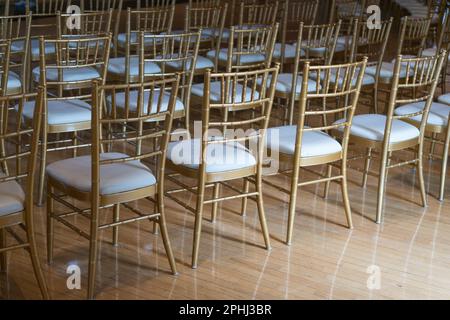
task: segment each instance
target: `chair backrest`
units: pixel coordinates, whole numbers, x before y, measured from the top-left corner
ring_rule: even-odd
[[[31,28],[31,14],[26,15],[8,16],[0,16],[0,40],[10,40],[12,47],[10,53],[10,71],[14,71],[20,75],[22,80],[22,89],[26,90],[28,84],[27,73],[29,66],[30,43],[29,43]]]
[[[397,52],[396,56],[401,55],[409,55],[420,56],[422,52],[425,47],[432,18],[431,16],[424,18],[420,18],[407,16],[403,16],[401,20],[400,33],[400,38],[399,43],[397,48]]]
[[[204,86],[202,116],[202,133],[201,144],[200,175],[204,175],[206,168],[207,150],[209,145],[216,144],[222,145],[229,143],[241,144],[249,148],[257,160],[257,166],[261,169],[263,154],[263,143],[270,117],[275,92],[275,88],[279,70],[279,64],[274,67],[243,72],[223,73],[212,73],[207,69],[204,78]],[[220,94],[212,100],[210,93],[212,83],[220,83]],[[229,114],[235,111],[248,112],[244,120],[235,119]],[[214,118],[214,114],[220,114],[220,118]],[[225,156],[236,156],[231,154]]]
[[[322,66],[312,66],[306,61],[303,71],[303,81],[300,95],[298,111],[295,157],[299,159],[301,149],[302,137],[305,132],[320,132],[344,128],[341,142],[342,144],[342,158],[345,159],[349,140],[350,129],[355,111],[358,103],[359,95],[365,70],[367,59],[365,58],[361,61],[343,64]],[[308,78],[316,78],[315,91],[308,90]],[[330,124],[341,114],[345,115],[343,121]],[[337,80],[341,77],[342,80]]]
[[[217,0],[189,0],[189,5],[187,5],[191,8],[208,8],[217,6],[221,5],[221,2],[223,1]],[[227,5],[226,2],[225,4]]]
[[[141,32],[141,31],[155,33],[170,33],[172,29],[173,20],[174,16],[174,6],[170,6],[168,7],[162,7],[148,8],[144,10],[132,10],[128,7],[127,14],[127,29],[130,33]]]
[[[444,51],[437,55],[430,57],[404,58],[400,55],[397,57],[394,69],[394,75],[392,82],[387,111],[387,120],[385,130],[385,145],[389,142],[393,119],[409,121],[414,117],[422,116],[420,127],[420,132],[419,143],[423,140],[428,119],[428,115],[433,101],[435,91],[443,64],[443,60],[447,58],[447,53]],[[422,110],[409,114],[395,115],[395,108],[399,106],[420,101],[425,101],[425,105]],[[410,77],[400,77],[402,68]]]
[[[239,22],[239,27],[248,26],[246,27],[257,26],[267,26],[274,25],[276,22],[278,10],[278,1],[271,3],[267,2],[263,4],[253,4],[255,3],[248,4],[242,1],[240,5]]]
[[[9,73],[10,57],[10,50],[11,44],[10,40],[0,40],[0,96],[5,95],[7,95],[7,85]]]
[[[174,7],[176,2],[176,0],[137,0],[136,7],[136,8],[141,9],[151,8],[164,7]]]
[[[226,72],[232,72],[245,69],[255,69],[263,67],[267,68],[271,65],[276,38],[279,24],[277,22],[275,25],[262,27],[242,28],[232,26],[228,43]],[[220,54],[219,50],[216,54]]]
[[[123,4],[123,0],[81,0],[81,6],[82,12],[103,11],[107,11],[110,9],[117,10],[121,10]]]
[[[32,216],[34,203],[33,202],[34,174],[36,171],[36,163],[39,146],[39,138],[43,112],[43,88],[39,87],[36,93],[25,94],[6,96],[0,96],[0,110],[2,123],[0,125],[0,184],[9,181],[20,181],[26,178],[25,199],[25,222],[30,223]],[[29,122],[22,122],[25,103],[35,101],[33,121]],[[10,106],[16,106],[14,111]]]
[[[55,98],[46,97],[46,99],[79,99],[90,98],[90,94],[79,92],[79,94],[71,94],[64,96],[64,90],[68,90],[90,88],[92,80],[96,79],[103,83],[105,83],[109,58],[111,35],[105,36],[96,36],[79,37],[68,39],[46,39],[40,36],[40,84],[45,87],[46,93],[52,93]],[[45,48],[50,45],[54,46],[56,50],[55,58],[49,57],[45,54]],[[86,72],[92,73],[92,75],[84,76]]]
[[[354,62],[359,60],[363,57],[368,57],[368,65],[376,65],[380,70],[390,33],[391,28],[393,21],[392,17],[388,20],[381,21],[378,28],[368,28],[366,21],[355,21],[354,28],[354,34],[355,32],[354,40],[351,44],[351,61]],[[380,73],[378,69],[376,73]]]
[[[189,116],[191,91],[195,70],[200,42],[200,31],[195,32],[158,35],[154,35],[140,32],[140,69],[139,71],[140,82],[144,82],[146,78],[162,79],[178,75],[180,79],[178,89],[178,95],[182,101],[184,106],[185,127],[189,129]],[[153,73],[147,74],[144,67],[146,63],[156,63],[160,68],[160,73]]]
[[[0,8],[0,9],[4,9],[3,10],[2,12],[3,16],[7,16],[9,15],[10,5],[10,0],[5,0]]]
[[[169,141],[175,107],[179,78],[177,77],[133,84],[111,85],[101,85],[98,81],[93,81],[92,100],[92,195],[93,201],[97,201],[100,196],[99,191],[100,167],[109,164],[141,161],[149,163],[156,158],[157,193],[162,196],[164,192],[163,181],[167,148]],[[115,97],[119,94],[123,94],[128,98],[132,93],[137,94],[137,102],[136,109],[131,110],[128,105],[129,99],[125,99],[126,103],[125,107],[117,105]],[[110,159],[101,159],[100,155],[103,151],[123,153],[124,143],[129,144],[126,157]],[[163,99],[153,99],[154,96],[169,97],[168,102]],[[143,103],[147,94],[149,97],[147,106]],[[151,120],[151,126],[143,126]],[[125,132],[123,128],[123,123],[127,124]]]
[[[207,6],[198,6],[194,7],[186,6],[185,25],[185,31],[188,32],[196,31],[201,29],[202,31],[201,43],[199,51],[200,54],[206,53],[213,49],[217,52],[220,48],[222,43],[222,37],[228,6],[225,2],[224,6],[218,5],[209,7]],[[217,66],[217,60],[213,65]]]
[[[72,4],[73,0],[34,0],[36,1],[29,0],[25,1],[26,12],[32,12],[34,16],[56,16],[56,12],[66,12],[67,8]]]
[[[70,36],[85,36],[90,35],[94,36],[103,35],[107,35],[111,33],[111,25],[112,19],[113,9],[108,9],[105,11],[85,12],[78,15],[77,18],[79,25],[75,28],[69,28],[67,21],[73,18],[71,14],[57,12],[57,21],[58,37],[62,38]]]
[[[292,33],[292,28],[297,29],[299,22],[302,22],[306,25],[310,25],[315,23],[317,15],[319,0],[285,0],[282,6],[283,17],[282,18],[283,23],[282,30],[282,34],[288,33],[290,29]]]

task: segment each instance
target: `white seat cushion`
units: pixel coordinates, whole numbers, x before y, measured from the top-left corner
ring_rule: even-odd
[[[256,159],[244,146],[238,143],[214,143],[207,146],[206,168],[206,172],[211,173],[229,171],[241,169],[254,166],[256,165]],[[198,169],[199,167],[201,148],[201,143],[200,139],[193,139],[191,140],[186,140],[171,142],[168,147],[167,158],[175,164],[184,166],[193,169]]]
[[[119,47],[124,48],[126,45],[127,38],[127,34],[125,33],[119,33],[117,37],[117,42]],[[138,33],[136,32],[131,32],[130,35],[130,44],[134,45],[138,43],[139,42]],[[162,38],[156,38],[147,37],[144,39],[145,45],[151,45],[154,43],[155,39],[158,39],[156,40],[157,44],[162,42]],[[150,33],[145,33],[145,35],[150,35]]]
[[[428,117],[427,124],[431,125],[442,126],[446,127],[448,125],[450,110],[450,105],[434,102],[433,101]],[[421,111],[425,106],[426,101],[422,101],[401,106],[395,109],[395,115],[403,115],[412,114]],[[422,115],[418,115],[410,119],[421,123]]]
[[[197,56],[197,58],[195,66],[195,70],[196,70],[209,69],[207,68],[213,69],[214,67],[214,63],[208,58],[200,56]],[[183,66],[184,61],[170,61],[172,62],[167,62],[167,65],[176,70],[181,70]],[[190,70],[191,66],[191,60],[187,60],[186,63],[186,69]]]
[[[285,46],[284,58],[295,58],[296,54],[296,47],[295,45],[287,44]],[[280,43],[276,43],[274,48],[273,55],[274,58],[281,58],[282,46],[282,44]]]
[[[292,91],[292,84],[293,74],[289,73],[282,73],[278,75],[278,77],[276,85],[276,91],[281,92],[287,93],[291,93]],[[299,75],[297,77],[296,89],[296,93],[299,94],[301,93],[303,77]],[[308,92],[315,92],[317,83],[316,81],[309,79],[308,80]],[[262,80],[263,79],[258,79],[258,84],[261,84]],[[267,81],[267,86],[270,87],[270,81]],[[319,84],[319,91],[321,87],[319,82]]]
[[[342,85],[344,80],[345,70],[340,70],[339,77],[337,77],[337,71],[339,71],[337,69],[333,68],[330,73],[330,81],[331,83],[335,83],[336,79],[337,78],[339,86],[340,85]],[[375,83],[375,79],[372,75],[365,73],[363,77],[362,83],[363,87],[365,85],[370,85]],[[357,80],[358,75],[359,77],[359,68],[358,68],[351,83],[353,87],[354,85],[355,87]],[[317,75],[317,73],[313,72],[309,74],[311,79],[316,79]],[[325,80],[325,71],[322,71],[320,75],[321,76],[321,80]],[[349,72],[348,77],[352,76],[351,72],[350,74]]]
[[[450,105],[450,93],[446,94],[445,94],[438,97],[438,101],[445,104]]]
[[[31,41],[31,52],[33,57],[39,57],[40,52],[39,51],[39,46],[40,46],[38,38],[33,38]],[[24,50],[24,41],[22,40],[16,40],[11,43],[11,51],[14,52],[20,52]],[[54,43],[46,43],[45,46],[45,53],[48,54],[52,54],[56,53],[56,47]]]
[[[380,71],[380,76],[381,78],[390,79],[393,77],[393,72],[395,65],[394,63],[384,62],[382,62],[382,65]],[[368,74],[375,77],[376,75],[376,66],[369,66],[367,67],[366,68],[366,74]],[[406,67],[402,67],[400,70],[400,77],[402,78],[406,77]],[[411,74],[413,70],[411,68]]]
[[[62,80],[66,82],[75,81],[93,80],[99,78],[100,78],[100,74],[95,68],[91,67],[80,67],[76,68],[71,68],[63,69],[62,75],[63,79]],[[54,68],[48,68],[46,74],[48,81],[58,81],[58,70]],[[35,81],[39,81],[40,75],[40,67],[33,68],[33,76]]]
[[[428,57],[435,56],[437,53],[437,48],[435,47],[433,48],[427,48],[422,51],[422,55]],[[448,59],[450,62],[450,55],[448,55]]]
[[[240,58],[240,63],[243,64],[249,64],[253,63],[264,62],[266,58],[264,54],[254,53],[256,54],[249,54],[241,55]],[[224,48],[220,50],[218,57],[219,61],[226,62],[227,62],[228,56],[228,48]],[[207,56],[209,59],[214,60],[216,55],[216,50],[210,50],[212,51],[207,52]],[[237,63],[237,56],[233,54],[232,61],[233,63]]]
[[[125,57],[120,57],[118,58],[110,58],[108,66],[108,72],[117,75],[125,75]],[[139,76],[139,56],[131,56],[129,62],[129,70],[130,76]],[[145,71],[144,69],[145,74],[156,74],[161,73],[161,68],[157,64],[150,61],[146,61],[145,64]]]
[[[131,112],[136,112],[139,94],[138,91],[129,91],[129,108]],[[119,108],[125,109],[126,96],[125,92],[116,93],[116,106]],[[160,95],[160,91],[154,91],[153,101],[151,108],[151,113],[156,113]],[[170,94],[166,92],[162,99],[160,112],[166,111],[170,100]],[[143,114],[147,114],[150,95],[150,91],[144,91],[143,111],[142,109]],[[184,105],[182,101],[177,98],[176,100],[175,111],[184,110]],[[108,96],[106,100],[109,106],[111,105],[112,97]]]
[[[342,151],[342,147],[339,142],[324,132],[314,131],[304,131],[302,136],[301,155],[302,158],[311,157],[323,156],[337,153]],[[293,155],[295,152],[295,148],[297,129],[297,125],[293,125],[289,126],[285,126],[269,128],[266,135],[266,147],[271,150],[276,150],[281,153]]]
[[[245,94],[244,101],[242,101],[244,87],[238,83],[235,89],[235,93],[234,102],[239,103],[252,101],[252,92],[251,88],[247,88]],[[219,81],[213,81],[210,85],[210,97],[211,101],[218,102],[221,98],[222,83]],[[204,83],[199,84],[192,85],[191,92],[193,95],[202,97],[204,93]],[[231,85],[229,89],[230,93],[229,95],[230,99],[226,102],[231,104],[232,100],[231,97],[233,93],[233,89]],[[255,95],[254,99],[259,99],[259,92],[256,91],[254,94]]]
[[[152,172],[147,166],[136,160],[122,163],[105,164],[100,166],[100,195],[108,195],[130,191],[151,186],[156,184],[156,179]],[[47,166],[46,171],[48,176],[68,187],[84,192],[91,192],[91,156],[82,156],[63,160],[52,163]],[[125,154],[119,153],[105,153],[100,155],[100,160],[111,159],[119,159],[129,157]]]
[[[386,122],[388,118],[384,115],[374,114],[363,114],[354,116],[351,128],[351,135],[375,141],[383,141]],[[390,139],[390,143],[397,143],[410,140],[419,137],[419,130],[414,126],[403,121],[394,119],[392,125]],[[345,120],[339,120],[335,123],[341,123]],[[343,128],[339,129],[343,131]]]
[[[21,186],[14,180],[12,181],[4,182],[0,183],[0,217],[10,214],[23,211],[24,209],[25,198],[25,194]],[[4,174],[0,173],[0,177],[4,177]]]
[[[56,125],[77,123],[84,122],[90,122],[92,117],[91,114],[91,106],[84,101],[75,99],[67,99],[58,101],[52,100],[48,101],[47,108],[48,125]],[[33,101],[29,101],[24,104],[23,116],[28,119],[33,119],[35,102]],[[18,110],[18,106],[15,106],[16,110]]]
[[[13,92],[21,89],[22,87],[21,80],[19,76],[14,72],[10,71],[8,74],[7,91],[8,92]]]

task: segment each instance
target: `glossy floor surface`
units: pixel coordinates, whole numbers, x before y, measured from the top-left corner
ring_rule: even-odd
[[[194,217],[172,201],[166,200],[169,231],[180,274],[176,276],[171,275],[160,236],[152,234],[152,224],[146,221],[121,227],[119,236],[120,244],[117,248],[111,245],[111,231],[103,231],[97,283],[97,299],[381,299],[450,299],[450,192],[442,204],[436,200],[438,184],[439,162],[430,160],[425,168],[429,193],[429,205],[427,209],[421,207],[414,171],[408,168],[394,169],[389,175],[384,225],[378,225],[373,222],[376,202],[376,178],[370,178],[366,190],[360,187],[361,174],[350,170],[350,193],[355,227],[353,231],[346,228],[339,187],[333,184],[328,199],[322,199],[323,185],[302,188],[297,206],[294,239],[291,247],[284,244],[287,219],[287,197],[268,187],[265,188],[265,206],[273,247],[270,252],[264,249],[255,204],[250,201],[246,217],[239,216],[240,200],[221,203],[217,222],[213,224],[205,219],[200,248],[199,269],[193,270],[190,265]],[[88,242],[60,224],[56,226],[54,264],[48,265],[45,261],[45,208],[36,208],[37,238],[44,270],[52,297],[56,299],[84,299],[86,294],[88,250]],[[25,252],[17,251],[9,257],[9,275],[0,274],[0,297],[10,299],[40,299],[28,256]],[[74,283],[68,272],[70,266],[79,266],[81,274],[81,289],[69,289]],[[105,210],[105,219],[111,219],[111,212]],[[186,198],[186,202],[194,204],[195,198]],[[83,226],[88,227],[84,220],[78,220]],[[145,201],[135,205],[146,206]]]

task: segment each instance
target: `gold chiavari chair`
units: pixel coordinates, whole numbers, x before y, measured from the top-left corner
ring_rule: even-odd
[[[192,268],[197,268],[204,206],[208,204],[212,205],[211,221],[215,221],[219,202],[229,200],[249,197],[257,202],[259,218],[266,248],[270,250],[270,241],[265,216],[261,189],[263,150],[262,145],[270,114],[279,66],[251,71],[225,73],[212,73],[208,69],[205,73],[202,113],[202,128],[201,137],[170,142],[167,155],[167,167],[176,174],[166,175],[167,179],[182,188],[167,190],[166,195],[191,212],[195,214],[195,224],[192,257]],[[175,194],[180,192],[188,192],[197,196],[195,209]],[[251,112],[245,120],[229,120],[229,113],[238,110]],[[235,195],[220,197],[219,190],[220,185],[234,191]],[[196,186],[192,187],[177,178],[179,174],[197,181]],[[244,179],[244,191],[232,186],[229,181],[239,179]],[[211,87],[217,82],[220,86],[219,95],[212,98]],[[214,186],[213,194],[211,199],[206,199],[206,188]],[[255,192],[250,192],[248,188],[250,182],[255,185]],[[222,115],[216,121],[214,117],[214,109]],[[256,87],[258,82],[264,83],[261,88]],[[246,129],[251,130],[243,134],[238,133]],[[272,85],[266,86],[269,81]]]
[[[4,41],[7,40],[11,42],[9,64],[10,62],[9,71],[8,84],[7,91],[3,91],[4,93],[11,94],[17,94],[25,92],[28,90],[29,68],[28,59],[30,51],[29,43],[31,27],[31,14],[26,15],[8,16],[0,16],[0,41]]]
[[[49,295],[39,260],[34,229],[34,207],[33,196],[38,147],[43,108],[43,89],[39,88],[38,93],[4,96],[0,96],[0,111],[2,115],[2,124],[0,132],[0,162],[2,170],[0,170],[0,271],[7,272],[7,255],[9,251],[20,249],[26,249],[30,254],[33,270],[44,299],[49,299]],[[37,106],[34,110],[34,121],[28,125],[21,122],[21,116],[24,111],[24,105],[31,99],[38,101]],[[15,240],[14,244],[8,243],[7,238],[10,234]],[[12,111],[9,106],[17,104],[17,112]],[[26,178],[25,189],[20,185]],[[25,239],[19,234],[25,232]]]
[[[227,21],[228,21],[227,26],[231,26],[235,25],[239,23],[240,7],[243,2],[245,5],[256,4],[260,2],[257,0],[226,0],[227,5],[228,3],[229,11],[229,15]]]
[[[120,27],[120,21],[123,5],[123,0],[82,0],[81,2],[82,8],[82,12],[89,12],[108,11],[111,9],[115,10],[112,15],[111,26],[113,29],[113,48],[114,56],[117,57],[117,38],[119,33]]]
[[[31,33],[30,41],[31,59],[32,62],[36,62],[40,60],[39,41],[39,36],[45,35],[48,39],[49,37],[56,38],[57,36],[57,26],[56,15],[58,11],[66,13],[74,0],[37,0],[33,2],[26,0],[25,4],[26,6],[26,12],[32,14]],[[46,55],[52,56],[55,54],[56,48],[50,46],[50,43],[46,50]]]
[[[173,115],[174,119],[184,119],[184,130],[189,133],[190,98],[198,51],[200,40],[200,32],[194,32],[179,34],[172,34],[156,35],[140,32],[140,45],[138,82],[141,83],[148,79],[163,79],[169,77],[173,77],[177,74],[180,78],[180,82],[178,88],[178,94]],[[131,92],[130,96],[124,96],[123,93],[116,97],[116,104],[118,108],[136,110],[138,102],[138,97],[137,92]],[[162,100],[166,105],[169,100],[169,96],[162,96],[144,94],[144,103],[156,105]],[[152,70],[149,74],[146,69],[150,65],[154,65],[158,67],[159,71]],[[148,101],[153,98],[153,102]]]
[[[0,92],[4,95],[8,90],[9,70],[10,50],[11,44],[10,40],[0,40],[0,62],[1,60],[0,67]]]
[[[95,295],[95,280],[100,238],[100,231],[113,228],[113,244],[118,244],[118,226],[143,220],[153,221],[159,224],[164,245],[173,274],[177,273],[176,266],[167,232],[164,208],[164,184],[165,160],[170,135],[179,77],[145,83],[101,86],[97,81],[93,83],[92,102],[92,147],[90,155],[53,162],[47,169],[48,186],[47,199],[47,235],[48,259],[50,263],[53,257],[54,229],[54,221],[62,223],[90,241],[89,254],[88,299],[93,299]],[[140,103],[135,110],[118,108],[115,97],[120,92],[130,95],[132,91],[138,93]],[[143,104],[144,96],[147,92],[151,96],[156,94],[169,96],[169,102],[164,106],[161,100],[155,105]],[[140,210],[128,203],[138,200],[146,200],[155,205],[155,212],[147,212],[141,206]],[[83,229],[66,218],[74,215],[88,219],[90,227],[87,233]],[[89,203],[87,208],[76,207],[68,202],[65,197],[58,196],[61,191],[71,198]],[[104,222],[100,215],[100,210],[113,206],[113,218],[111,222]],[[55,201],[72,211],[70,213],[59,213],[55,211]],[[121,204],[134,217],[120,217],[120,208]],[[143,124],[153,119],[153,127],[143,130]],[[156,169],[149,168],[152,160],[156,162]],[[127,130],[123,131],[123,122],[128,123]]]
[[[134,50],[136,50],[139,39],[139,33],[144,32],[156,34],[167,33],[171,33],[175,9],[175,6],[161,7],[148,8],[144,10],[133,10],[128,7],[126,24],[127,32],[118,34],[117,41],[117,46],[119,53],[124,53],[125,49],[129,46]],[[111,63],[116,64],[123,67],[124,63],[124,59],[122,56],[121,58],[111,59]]]
[[[335,50],[337,38],[340,28],[340,21],[336,23],[321,25],[305,25],[301,22],[297,28],[296,42],[294,43],[295,55],[293,61],[292,72],[283,72],[279,74],[276,86],[275,97],[285,102],[280,104],[285,109],[284,121],[288,120],[289,125],[293,123],[294,111],[295,102],[299,100],[302,87],[303,81],[301,72],[306,61],[311,65],[330,65],[332,61]],[[308,81],[308,91],[315,91],[316,81],[312,79]],[[284,58],[281,63],[284,63]]]
[[[47,152],[67,150],[72,150],[75,157],[78,148],[89,147],[88,143],[78,144],[82,139],[77,132],[91,129],[91,118],[90,91],[92,87],[91,80],[98,80],[105,83],[111,38],[111,34],[107,36],[70,39],[60,39],[56,40],[40,38],[40,49],[41,53],[40,66],[33,71],[36,82],[44,86],[46,94],[45,100],[44,121],[41,140],[40,172],[38,205],[42,204],[43,198],[45,171],[47,159]],[[25,105],[25,110],[23,114],[25,120],[31,120],[33,115],[34,103],[30,102]],[[45,49],[49,43],[56,47],[56,61],[45,55]],[[64,133],[73,135],[71,139],[57,138]],[[50,135],[57,135],[56,141],[49,140]]]
[[[279,33],[280,42],[275,44],[273,58],[277,61],[281,61],[281,66],[283,69],[284,63],[293,63],[296,53],[294,42],[298,33],[298,26],[301,21],[305,25],[313,25],[315,22],[317,14],[318,0],[285,0],[281,8],[282,13],[281,21],[282,19],[281,29]]]
[[[425,129],[431,105],[444,58],[446,54],[442,53],[434,57],[410,58],[403,58],[400,54],[396,60],[389,99],[389,103],[386,114],[361,114],[354,117],[350,132],[350,142],[358,148],[369,149],[363,157],[365,161],[363,173],[363,185],[365,185],[370,171],[371,160],[375,157],[373,150],[378,150],[380,154],[380,165],[378,179],[378,190],[376,214],[376,223],[381,223],[388,170],[407,165],[413,165],[416,169],[423,206],[427,205],[426,193],[423,174],[423,153]],[[413,150],[414,158],[405,160],[393,157],[393,153],[398,153],[407,150]],[[408,107],[404,108],[400,106],[422,101],[426,104],[422,110]],[[410,77],[401,77],[402,65],[408,73],[413,70]],[[421,116],[420,124],[416,125],[408,123]]]
[[[187,5],[191,8],[206,8],[219,6],[221,5],[221,1],[219,0],[189,0],[189,5]],[[228,5],[226,2],[225,5]]]
[[[378,88],[380,79],[381,69],[393,21],[392,17],[388,20],[380,21],[378,28],[369,28],[366,21],[361,21],[355,20],[354,27],[355,36],[352,45],[350,57],[352,62],[358,61],[363,57],[367,57],[368,61],[366,69],[371,68],[375,70],[375,74],[366,72],[367,74],[364,76],[363,81],[360,100],[360,105],[363,103],[361,97],[367,97],[370,101],[368,105],[373,111],[375,113],[379,113],[378,104]]]
[[[289,195],[289,207],[286,243],[291,245],[295,219],[298,187],[326,182],[325,197],[327,193],[327,187],[331,181],[340,181],[344,206],[348,227],[353,229],[350,204],[347,187],[347,152],[349,141],[349,131],[357,104],[365,67],[367,60],[365,59],[361,62],[323,66],[310,66],[309,62],[305,62],[303,70],[302,88],[299,99],[299,110],[296,124],[272,128],[268,129],[266,144],[269,151],[279,155],[279,161],[287,163],[288,169],[281,169],[278,173],[291,177],[290,190],[282,187],[266,178],[263,182]],[[322,121],[324,117],[334,118],[337,114],[346,114],[344,121],[332,125],[328,125]],[[299,182],[300,168],[320,177],[314,180]],[[320,74],[325,74],[325,80],[316,80],[315,91],[309,90],[309,77],[311,73],[316,73],[316,79],[320,79]],[[342,128],[344,132],[341,143],[327,133],[328,130]],[[325,175],[309,167],[327,164],[327,174]],[[345,74],[343,81],[330,82],[334,74]],[[332,176],[333,163],[339,168],[339,174]]]
[[[208,52],[207,57],[217,62],[216,68],[227,72],[231,72],[244,69],[258,68],[263,65],[269,67],[272,61],[273,54],[278,28],[278,22],[274,26],[270,26],[250,28],[231,27],[231,36],[228,42],[228,48],[222,48],[218,51],[214,50]],[[203,88],[201,87],[199,92],[203,94]]]
[[[207,69],[215,70],[218,61],[202,56],[202,54],[207,54],[209,51],[214,50],[219,51],[221,47],[221,42],[228,5],[226,3],[222,6],[218,5],[210,6],[186,6],[185,23],[185,32],[189,32],[201,30],[201,36],[199,54],[197,58],[196,73],[202,73]]]

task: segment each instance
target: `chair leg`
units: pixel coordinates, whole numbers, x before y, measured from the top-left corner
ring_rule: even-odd
[[[328,198],[331,181],[327,181],[326,183],[325,181],[324,193],[324,197],[325,199]],[[327,178],[331,178],[332,173],[332,169],[333,167],[331,165],[327,165],[327,171],[326,176]]]
[[[423,154],[422,149],[421,151],[419,146],[417,166],[417,169],[420,192],[421,192],[422,206],[425,207],[427,206],[427,195],[425,185],[423,170]]]
[[[72,154],[74,158],[77,157],[77,148],[76,148],[78,144],[77,134],[76,130],[74,133],[73,131],[73,135],[72,139],[73,145],[75,148],[73,148]]]
[[[46,164],[47,152],[47,133],[44,125],[44,128],[42,136],[40,160],[40,169],[39,178],[38,199],[38,206],[42,206],[43,202],[44,193],[45,177]]]
[[[374,87],[373,98],[373,103],[374,113],[377,114],[378,114],[378,87],[377,83]]]
[[[296,210],[296,201],[298,189],[298,182],[300,169],[299,165],[295,161],[291,180],[291,190],[289,203],[288,224],[287,229],[286,244],[289,245],[291,244],[294,225],[295,214]]]
[[[98,208],[93,208],[91,214],[90,239],[89,257],[88,278],[88,293],[87,297],[89,300],[93,300],[95,295],[95,289],[96,269],[97,265],[98,245]]]
[[[363,177],[362,184],[362,186],[364,189],[367,185],[368,175],[370,168],[372,154],[372,150],[371,148],[367,148],[365,163]]]
[[[120,204],[115,204],[113,208],[113,218],[114,222],[118,222],[120,218]],[[113,231],[112,242],[113,246],[117,246],[118,244],[119,226],[115,226],[113,227]]]
[[[218,207],[219,202],[215,202],[212,204],[211,221],[213,224],[216,220]],[[219,197],[220,187],[220,183],[215,183],[213,189],[213,199],[217,199]]]
[[[191,268],[196,269],[198,264],[198,256],[201,232],[203,216],[204,198],[205,186],[204,175],[203,173],[199,180],[196,208],[195,222],[194,233]]]
[[[262,231],[266,248],[267,250],[271,250],[270,238],[264,209],[263,198],[262,181],[262,177],[261,173],[257,173],[255,182],[256,192],[258,193],[257,197],[257,201],[258,213]]]
[[[54,201],[52,197],[51,196],[54,192],[54,188],[50,185],[47,191],[47,260],[50,265],[53,261],[53,257],[54,239],[54,222],[52,216],[54,212]]]
[[[7,252],[4,252],[0,253],[0,272],[5,272],[6,274],[8,270],[7,259]],[[0,228],[0,248],[6,248],[7,244],[6,237],[6,231],[4,228]]]
[[[382,220],[382,215],[384,200],[385,193],[385,189],[387,177],[387,173],[388,151],[384,148],[382,152],[379,175],[378,188],[376,216],[376,224],[380,224]]]
[[[432,133],[430,148],[430,154],[429,156],[430,160],[433,160],[433,157],[435,153],[436,141],[436,140],[438,136],[436,133]]]
[[[447,129],[447,133],[445,142],[443,148],[443,152],[442,165],[440,179],[440,184],[439,201],[444,201],[445,185],[447,170],[447,165],[449,153],[450,143],[450,124]]]
[[[27,226],[27,235],[29,243],[29,251],[31,259],[34,272],[41,292],[42,296],[45,301],[50,299],[47,287],[45,280],[39,260],[38,253],[36,246],[36,243],[32,226]]]
[[[248,199],[249,198],[245,197],[242,199],[241,212],[241,216],[245,216],[246,215]],[[248,193],[249,191],[249,180],[246,178],[244,178],[243,181],[243,193]]]
[[[178,274],[174,257],[170,241],[168,234],[166,221],[165,216],[165,210],[163,204],[162,206],[163,196],[160,196],[158,200],[159,204],[160,202],[159,209],[160,214],[159,221],[159,225],[162,238],[168,260],[173,274],[176,275]]]
[[[347,222],[348,227],[349,229],[353,229],[353,224],[351,210],[347,184],[347,172],[346,163],[343,162],[342,165],[341,171],[341,175],[343,176],[341,180],[341,187],[343,200],[345,211]]]

